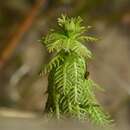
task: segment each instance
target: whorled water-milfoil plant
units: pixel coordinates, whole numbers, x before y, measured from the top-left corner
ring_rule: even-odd
[[[84,35],[85,31],[87,31],[84,26],[80,25],[82,24],[82,20],[80,17],[74,18],[69,18],[63,15],[62,16],[62,17],[58,19],[59,31],[60,32],[56,32],[53,30],[44,38],[42,39],[42,43],[44,43],[49,53],[55,53],[55,55],[46,67],[45,70],[49,74],[48,81],[49,82],[48,89],[48,98],[46,107],[46,111],[53,114],[57,119],[62,118],[65,114],[65,116],[77,118],[81,120],[88,120],[88,119],[97,124],[102,124],[102,125],[106,124],[110,122],[109,117],[108,115],[104,113],[101,107],[95,97],[94,91],[94,87],[98,86],[86,75],[86,72],[88,72],[87,68],[88,60],[91,59],[92,55],[91,51],[85,46],[81,43],[96,41],[96,39],[90,36],[86,36]]]

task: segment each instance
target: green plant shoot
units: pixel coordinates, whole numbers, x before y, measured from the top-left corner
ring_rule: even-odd
[[[48,98],[46,106],[46,111],[53,114],[56,118],[60,119],[61,118],[65,115],[65,116],[73,118],[77,118],[80,120],[89,120],[95,123],[96,124],[104,125],[110,123],[109,116],[105,114],[100,105],[96,99],[94,92],[94,87],[98,86],[89,78],[89,77],[86,73],[88,72],[87,68],[88,60],[92,58],[92,54],[90,50],[85,46],[81,43],[97,41],[96,40],[96,39],[90,36],[88,36],[84,35],[86,31],[88,31],[89,26],[86,30],[85,28],[82,24],[82,20],[80,17],[74,18],[70,18],[66,16],[62,15],[58,20],[59,32],[55,32],[53,29],[45,38],[43,38],[42,42],[46,47],[49,53],[54,53],[55,55],[45,68],[45,72],[49,73],[48,80],[49,83],[48,88]]]

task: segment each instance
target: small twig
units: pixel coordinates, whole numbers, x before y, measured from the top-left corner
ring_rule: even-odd
[[[9,43],[3,51],[0,56],[0,69],[3,68],[3,67],[10,58],[12,55],[12,54],[17,46],[18,46],[19,43],[20,45],[20,42],[19,42],[26,32],[28,31],[32,24],[35,19],[35,16],[36,18],[38,11],[39,13],[39,8],[43,6],[44,3],[45,5],[46,0],[37,0],[35,5],[31,8],[27,15],[25,19],[20,25],[18,29],[14,34]]]

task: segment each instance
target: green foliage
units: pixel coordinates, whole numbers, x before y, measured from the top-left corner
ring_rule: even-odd
[[[97,124],[101,124],[102,125],[106,124],[110,122],[109,117],[108,115],[104,113],[101,107],[97,101],[95,97],[94,91],[94,87],[97,86],[89,77],[85,77],[85,75],[87,71],[87,65],[88,61],[92,56],[91,51],[81,43],[92,41],[96,41],[96,39],[90,36],[85,36],[84,34],[86,30],[84,26],[80,25],[82,24],[82,20],[80,17],[76,18],[69,18],[63,15],[62,16],[62,17],[58,19],[58,24],[60,28],[60,32],[55,32],[53,29],[43,40],[43,42],[47,48],[50,53],[55,51],[55,55],[47,66],[46,66],[45,70],[46,74],[48,72],[49,74],[48,99],[46,107],[46,111],[48,112],[52,112],[58,119],[63,117],[63,115],[64,115],[82,120],[87,120],[89,119]]]

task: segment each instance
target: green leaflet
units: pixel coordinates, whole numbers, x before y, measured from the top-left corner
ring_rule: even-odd
[[[48,99],[46,107],[46,111],[49,113],[53,113],[54,116],[58,118],[58,119],[63,117],[65,115],[70,117],[77,118],[80,120],[84,120],[88,119],[95,123],[100,125],[104,125],[110,123],[110,120],[108,115],[104,113],[101,107],[96,99],[94,92],[94,87],[97,86],[91,79],[85,77],[85,74],[87,70],[86,65],[88,61],[88,59],[91,59],[92,55],[91,51],[80,42],[88,41],[86,42],[96,41],[96,39],[90,36],[84,36],[85,28],[85,27],[81,25],[82,21],[81,17],[75,18],[69,18],[65,16],[62,15],[62,17],[58,19],[58,24],[61,30],[61,32],[55,32],[54,30],[44,38],[43,42],[47,48],[49,52],[53,52],[57,53],[55,55],[45,68],[45,72],[50,74],[49,75],[48,82],[49,82],[48,89]]]

